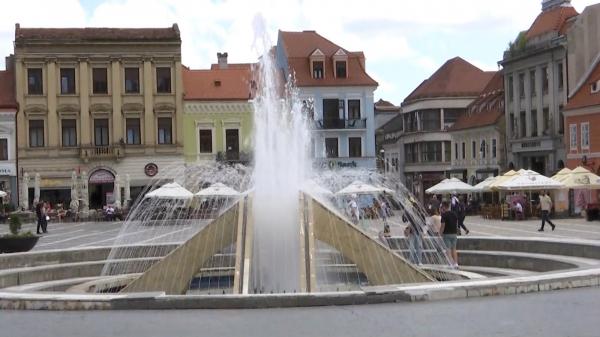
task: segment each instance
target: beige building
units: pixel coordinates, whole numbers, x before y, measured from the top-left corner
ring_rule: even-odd
[[[182,100],[181,40],[177,24],[169,28],[129,29],[97,28],[55,29],[37,28],[22,28],[16,24],[14,49],[16,82],[16,97],[19,108],[17,121],[18,135],[19,178],[21,182],[21,206],[27,207],[39,199],[69,203],[73,192],[82,201],[83,207],[99,208],[108,203],[125,202],[136,197],[147,183],[167,172],[170,165],[183,165]],[[113,190],[116,182],[123,190]]]

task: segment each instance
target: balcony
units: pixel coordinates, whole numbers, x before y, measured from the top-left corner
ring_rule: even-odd
[[[366,129],[366,119],[324,119],[322,120],[316,120],[315,125],[316,129]]]
[[[80,156],[83,161],[87,162],[90,160],[117,160],[123,156],[123,151],[121,145],[109,145],[107,146],[89,146],[80,148]]]

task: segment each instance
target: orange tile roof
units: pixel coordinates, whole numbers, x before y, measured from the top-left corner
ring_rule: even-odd
[[[344,49],[313,31],[291,32],[279,31],[279,39],[287,56],[289,69],[295,73],[297,86],[378,86],[378,83],[368,75],[364,66],[364,54],[361,52],[351,52]],[[310,56],[318,48],[325,56],[325,72],[323,79],[314,79],[310,71]],[[333,56],[340,48],[348,55],[347,72],[347,78],[335,78],[333,68]]]
[[[485,72],[458,56],[447,61],[429,78],[424,81],[411,93],[407,96],[402,104],[404,105],[416,100],[428,98],[445,97],[477,96],[493,76],[494,72]]]
[[[0,108],[5,109],[17,109],[18,107],[16,100],[15,93],[15,85],[13,73],[14,72],[6,70],[8,71],[0,71]]]
[[[465,113],[461,114],[457,120],[448,131],[455,131],[486,126],[495,124],[504,114],[504,100],[503,73],[499,70],[493,76],[476,100],[469,105]]]
[[[597,62],[589,75],[583,83],[569,100],[565,107],[565,110],[571,110],[596,105],[600,105],[600,92],[594,93],[591,92],[591,88],[592,84],[597,83],[600,79],[600,62]]]
[[[529,29],[526,34],[526,38],[529,39],[551,32],[556,32],[560,35],[564,34],[567,20],[572,17],[578,15],[578,13],[572,6],[558,6],[558,7],[541,12],[537,17]]]
[[[252,81],[252,64],[247,64],[240,66],[233,64],[229,64],[227,69],[219,69],[218,67],[214,69],[194,70],[184,67],[183,71],[184,93],[185,91],[184,100],[202,100],[206,101],[225,100],[247,100],[253,98]]]
[[[378,101],[374,103],[374,106],[375,110],[380,111],[395,111],[400,112],[400,107],[395,105],[388,101],[381,99],[378,100]]]
[[[163,41],[177,41],[181,42],[179,29],[176,23],[172,27],[166,28],[22,28],[17,24],[15,31],[15,43],[18,44],[22,42],[31,41],[59,40],[73,42],[112,41],[120,40],[131,41],[154,41],[158,40]]]

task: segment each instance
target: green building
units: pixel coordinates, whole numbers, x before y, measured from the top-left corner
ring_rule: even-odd
[[[218,53],[219,63],[211,65],[211,69],[195,70],[184,68],[183,75],[185,89],[183,126],[184,140],[184,154],[186,163],[195,163],[216,161],[249,163],[251,158],[253,123],[253,101],[255,84],[252,78],[252,64],[227,64],[227,53]]]

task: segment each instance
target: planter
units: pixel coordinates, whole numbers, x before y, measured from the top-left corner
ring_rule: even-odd
[[[25,252],[31,250],[35,246],[39,239],[39,236],[29,236],[27,237],[0,237],[0,253],[4,253]]]

